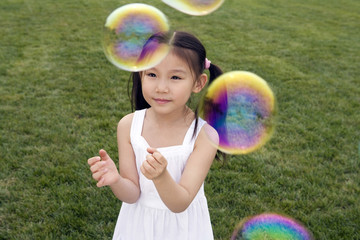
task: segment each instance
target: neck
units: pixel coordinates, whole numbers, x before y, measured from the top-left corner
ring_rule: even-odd
[[[177,123],[182,124],[190,125],[194,118],[194,114],[192,110],[186,106],[184,108],[177,111],[166,114],[163,114],[153,111],[152,107],[147,110],[147,116],[157,124],[163,126],[172,126]]]

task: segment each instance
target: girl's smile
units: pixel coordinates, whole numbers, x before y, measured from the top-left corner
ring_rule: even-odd
[[[154,98],[155,102],[159,104],[159,105],[163,105],[167,103],[171,102],[171,100],[159,98],[155,98],[155,100]]]

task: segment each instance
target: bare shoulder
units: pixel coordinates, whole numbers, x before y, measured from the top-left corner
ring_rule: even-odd
[[[206,141],[211,144],[217,146],[219,143],[219,136],[216,130],[210,125],[206,123],[202,128],[199,134],[199,137],[197,137],[201,140]]]
[[[118,124],[118,130],[126,130],[127,128],[129,131],[132,123],[132,121],[134,114],[135,113],[129,113],[131,114],[128,114],[121,119]]]
[[[211,143],[217,146],[218,144],[219,146],[219,135],[215,129],[213,127],[206,123],[203,127],[200,132],[200,134],[204,135],[205,133],[206,138],[211,141]]]
[[[118,140],[124,139],[125,140],[129,143],[130,141],[130,132],[132,121],[134,114],[135,113],[130,113],[123,117],[119,122],[117,128],[117,134]]]

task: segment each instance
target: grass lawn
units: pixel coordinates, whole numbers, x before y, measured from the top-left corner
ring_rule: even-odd
[[[288,215],[300,221],[313,232],[316,239],[360,239],[360,12],[360,1],[356,0],[272,0],[226,0],[222,7],[212,14],[201,17],[188,16],[169,7],[158,0],[141,1],[157,7],[168,16],[173,29],[190,31],[199,37],[207,48],[209,59],[225,71],[244,70],[256,73],[267,81],[276,95],[278,106],[277,129],[271,141],[258,151],[247,155],[229,156],[226,165],[215,161],[207,177],[205,186],[215,239],[229,239],[236,224],[244,217],[265,212],[274,212]],[[127,90],[128,73],[116,68],[106,60],[101,46],[102,28],[106,18],[115,8],[133,1],[97,0],[0,0],[0,239],[111,239],[121,202],[114,197],[109,188],[96,188],[87,165],[87,159],[95,154],[104,147],[115,160],[117,155],[116,128],[118,120],[131,111]]]

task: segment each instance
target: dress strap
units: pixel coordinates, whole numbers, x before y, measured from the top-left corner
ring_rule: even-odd
[[[132,123],[131,125],[130,136],[132,138],[139,136],[141,136],[143,125],[145,115],[146,111],[146,109],[141,109],[143,110],[138,110],[134,112]]]
[[[207,122],[200,118],[198,118],[198,121],[197,130],[194,136],[195,120],[193,121],[186,134],[184,140],[183,145],[186,144],[191,144],[193,146],[197,138],[199,133],[200,133],[201,129],[206,123]]]

